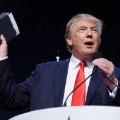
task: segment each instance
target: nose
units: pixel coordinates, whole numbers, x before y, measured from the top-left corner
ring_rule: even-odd
[[[92,38],[92,33],[91,29],[87,29],[86,36],[86,38]]]

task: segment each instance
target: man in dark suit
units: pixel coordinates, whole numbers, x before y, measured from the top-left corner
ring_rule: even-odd
[[[86,79],[94,70],[96,65],[100,70],[96,69],[93,75],[87,79],[86,84],[85,105],[101,105],[120,106],[120,91],[119,87],[120,85],[119,81],[120,73],[120,69],[115,67],[112,62],[104,58],[100,58],[93,60],[94,54],[98,51],[101,41],[100,37],[102,32],[102,22],[95,17],[89,14],[78,14],[71,19],[66,26],[66,30],[65,37],[68,49],[72,54],[70,59],[59,61],[55,61],[44,63],[37,65],[35,70],[31,73],[30,77],[25,80],[24,82],[17,85],[15,82],[14,77],[12,73],[7,55],[8,54],[7,49],[7,44],[5,39],[3,35],[0,36],[1,43],[0,48],[0,99],[3,103],[8,109],[21,109],[27,107],[25,106],[30,106],[30,110],[42,109],[44,108],[59,107],[63,105],[68,95],[73,89],[76,76],[79,69],[79,64],[82,60],[86,62],[86,66],[84,70]],[[67,106],[71,106],[72,98],[72,93],[67,100]]]

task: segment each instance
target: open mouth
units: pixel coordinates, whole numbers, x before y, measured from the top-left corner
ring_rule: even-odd
[[[91,47],[95,44],[91,41],[84,43],[87,47]]]

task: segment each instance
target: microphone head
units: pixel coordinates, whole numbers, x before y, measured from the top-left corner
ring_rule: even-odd
[[[103,57],[102,53],[98,51],[99,52],[94,53],[93,58],[93,60],[99,58],[103,58]]]

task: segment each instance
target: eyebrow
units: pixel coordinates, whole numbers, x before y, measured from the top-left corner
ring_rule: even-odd
[[[80,26],[77,28],[89,28],[86,26]],[[95,26],[91,26],[93,27],[89,27],[92,28],[98,28]]]

